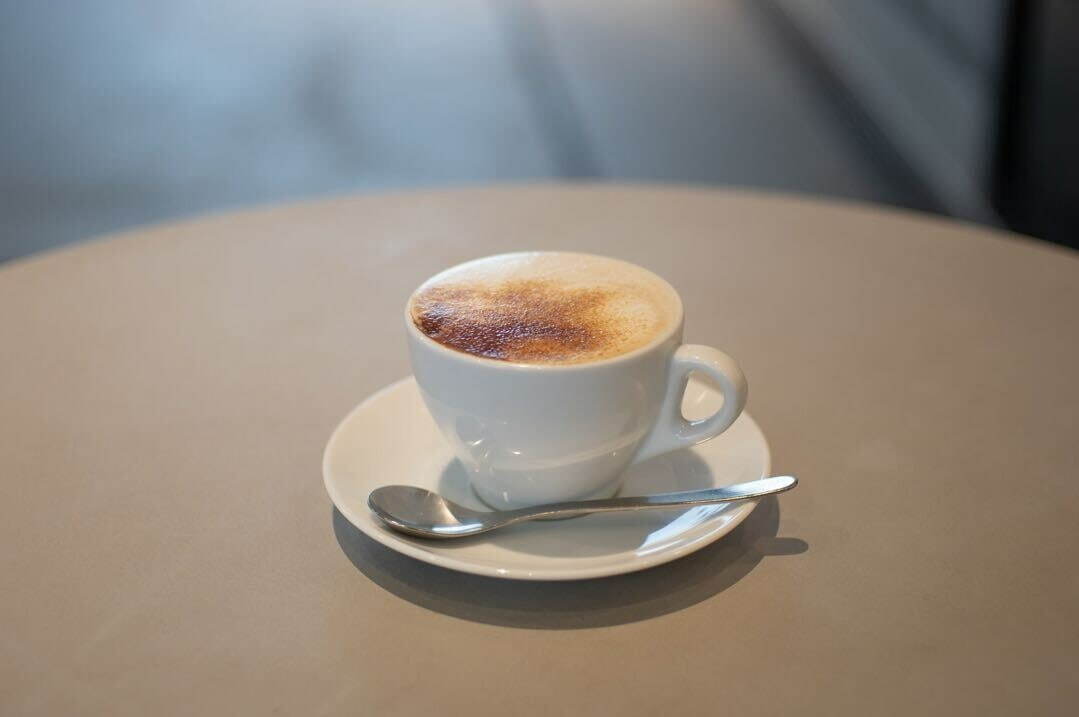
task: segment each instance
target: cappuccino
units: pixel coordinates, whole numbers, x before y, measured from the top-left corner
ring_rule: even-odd
[[[672,331],[681,318],[680,301],[668,283],[644,269],[622,261],[591,255],[561,252],[532,252],[493,256],[450,268],[424,283],[411,297],[408,310],[415,327],[429,338],[449,348],[486,359],[535,364],[579,364],[613,358],[640,349]]]

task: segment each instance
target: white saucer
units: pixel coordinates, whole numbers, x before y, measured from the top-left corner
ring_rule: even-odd
[[[365,400],[337,427],[324,452],[323,469],[326,488],[337,509],[363,533],[393,550],[437,566],[485,576],[534,580],[567,580],[607,576],[635,571],[664,563],[700,549],[734,529],[755,508],[755,501],[673,510],[599,514],[558,521],[524,523],[474,538],[440,541],[411,538],[384,527],[367,508],[368,493],[384,484],[412,484],[434,490],[459,503],[477,509],[486,509],[470,491],[465,474],[427,412],[412,377],[391,384]],[[724,434],[699,446],[658,457],[629,468],[620,496],[707,488],[757,479],[769,475],[770,455],[765,438],[756,423],[745,412]],[[690,419],[711,415],[722,402],[720,395],[707,383],[695,379],[690,382],[682,412]]]

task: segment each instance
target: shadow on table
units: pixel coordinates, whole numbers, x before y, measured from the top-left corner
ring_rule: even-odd
[[[809,546],[798,538],[778,538],[779,504],[774,496],[765,498],[740,526],[717,542],[679,560],[639,572],[605,578],[564,582],[515,581],[470,575],[430,565],[392,551],[364,535],[336,510],[332,513],[336,538],[347,557],[361,572],[382,588],[419,606],[454,617],[495,625],[537,629],[572,629],[618,625],[652,618],[686,608],[720,593],[746,576],[765,556],[792,555],[805,552]]]

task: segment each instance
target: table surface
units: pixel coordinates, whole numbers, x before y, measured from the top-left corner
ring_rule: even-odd
[[[156,227],[7,265],[0,270],[0,538],[4,585],[0,593],[0,712],[7,714],[484,714],[708,714],[720,709],[749,714],[1066,714],[1079,700],[1079,514],[1079,380],[1079,255],[1022,238],[914,214],[788,197],[677,188],[546,186],[385,195],[287,206]],[[762,504],[736,532],[688,558],[638,574],[567,584],[518,583],[461,575],[412,561],[373,543],[334,512],[321,484],[320,455],[334,424],[366,395],[409,372],[400,309],[413,287],[440,268],[480,255],[524,248],[581,250],[621,257],[653,269],[680,289],[687,309],[687,340],[718,345],[739,359],[751,382],[750,409],[770,439],[776,471],[801,477],[798,490]]]

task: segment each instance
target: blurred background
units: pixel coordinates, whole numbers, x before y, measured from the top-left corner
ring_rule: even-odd
[[[1079,3],[1074,0],[187,0],[70,0],[59,2],[0,0],[0,260],[140,224],[249,205],[354,192],[512,181],[660,181],[760,188],[890,204],[1013,229],[1074,247],[1079,233],[1079,108],[1077,102]]]

